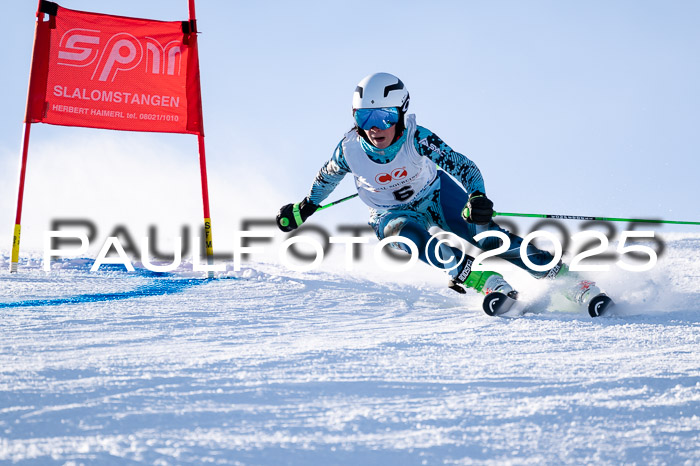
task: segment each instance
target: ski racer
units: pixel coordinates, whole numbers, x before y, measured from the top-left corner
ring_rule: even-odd
[[[355,125],[338,144],[332,156],[319,171],[309,193],[300,203],[283,205],[276,218],[278,227],[285,233],[296,229],[313,214],[347,174],[353,175],[359,197],[370,209],[369,223],[380,240],[392,236],[399,236],[413,242],[417,247],[420,261],[444,268],[449,276],[448,287],[461,293],[471,288],[485,295],[498,292],[515,300],[517,293],[500,273],[470,270],[473,259],[457,250],[444,244],[437,248],[425,248],[431,237],[429,229],[435,226],[452,233],[485,251],[501,247],[501,240],[493,235],[477,241],[473,237],[486,230],[497,230],[507,235],[511,245],[500,257],[528,272],[536,278],[551,278],[574,275],[561,261],[549,270],[541,272],[529,269],[520,257],[521,238],[499,227],[493,220],[493,203],[487,196],[482,174],[474,162],[454,150],[427,128],[417,125],[414,114],[406,114],[409,104],[409,93],[402,81],[390,73],[374,73],[361,80],[353,93],[352,108]],[[601,293],[594,283],[576,279],[565,295],[576,302],[584,305]],[[528,243],[527,255],[532,263],[539,266],[553,262],[552,254]],[[411,252],[406,244],[396,241],[392,246]]]

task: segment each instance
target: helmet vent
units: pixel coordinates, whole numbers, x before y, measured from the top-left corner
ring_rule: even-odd
[[[404,88],[404,85],[400,79],[396,84],[390,85],[385,87],[384,92],[384,97],[387,97],[389,93],[390,92],[394,90],[400,90]]]

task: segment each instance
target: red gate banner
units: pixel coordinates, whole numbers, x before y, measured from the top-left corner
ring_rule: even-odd
[[[191,30],[192,22],[168,22],[106,15],[65,9],[52,2],[42,2],[32,65],[26,123],[38,122],[68,126],[76,126],[119,130],[203,134],[200,95],[196,32]]]

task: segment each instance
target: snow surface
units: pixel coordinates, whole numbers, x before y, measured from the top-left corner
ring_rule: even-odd
[[[205,280],[184,265],[174,273],[155,274],[139,268],[134,274],[114,266],[90,273],[90,259],[63,260],[44,273],[38,254],[22,260],[20,274],[9,275],[7,252],[0,254],[0,462],[30,464],[498,464],[700,464],[700,236],[687,234],[669,240],[656,268],[646,273],[611,273],[600,277],[599,282],[619,303],[612,315],[592,320],[584,311],[569,312],[550,304],[547,311],[509,318],[490,318],[481,311],[478,295],[461,296],[437,284],[436,271],[422,269],[425,279],[400,279],[376,270],[291,272],[271,262],[249,262],[237,273],[230,267],[215,280]],[[530,299],[544,293],[543,284],[517,274],[513,280]]]

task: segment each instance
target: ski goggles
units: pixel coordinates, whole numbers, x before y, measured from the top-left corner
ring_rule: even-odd
[[[366,108],[356,109],[354,112],[354,117],[358,127],[364,130],[368,130],[373,127],[377,127],[381,130],[385,130],[396,124],[399,120],[399,112],[397,107],[387,107],[385,108]]]

